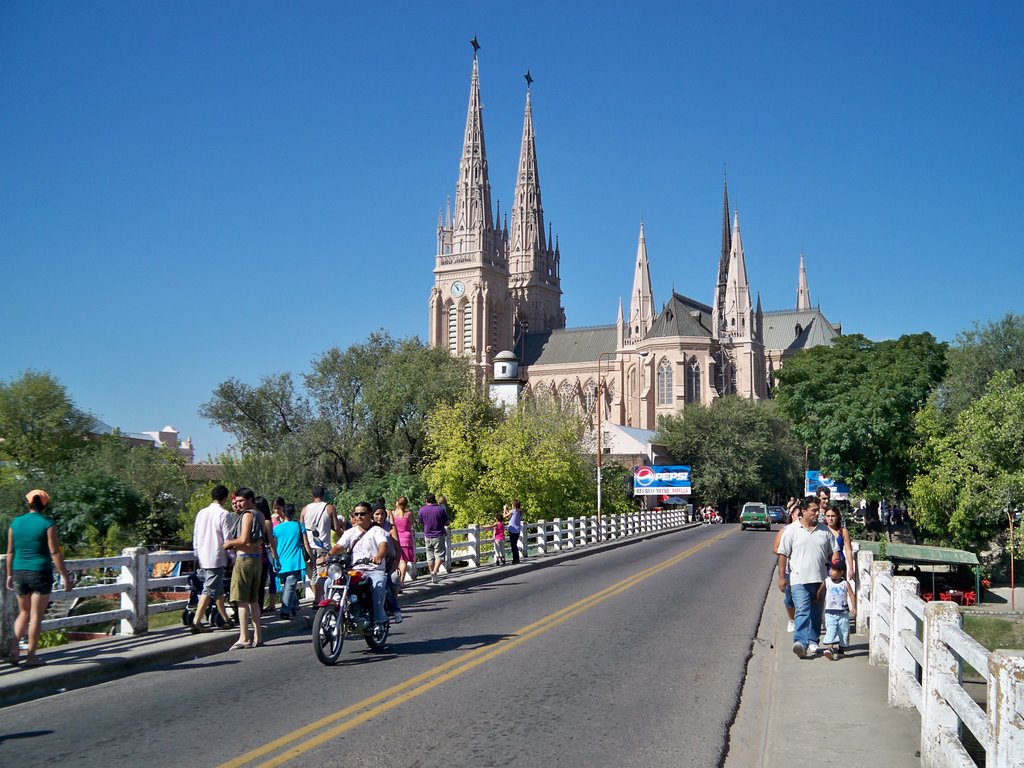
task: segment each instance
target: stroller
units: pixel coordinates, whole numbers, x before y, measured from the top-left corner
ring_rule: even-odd
[[[195,618],[195,614],[198,604],[198,600],[203,588],[203,581],[198,572],[193,570],[188,576],[189,596],[187,606],[183,609],[181,617],[182,624],[186,627],[191,627]],[[207,626],[219,628],[225,626],[225,621],[217,609],[215,602],[211,600],[207,605],[205,618]]]

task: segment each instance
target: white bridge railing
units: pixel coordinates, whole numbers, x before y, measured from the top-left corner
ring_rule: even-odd
[[[874,562],[872,552],[858,551],[858,573],[867,577],[858,579],[858,615],[869,619],[869,663],[888,664],[888,704],[898,708],[916,708],[921,715],[921,761],[924,768],[973,768],[974,764],[961,739],[965,725],[985,751],[986,768],[1007,768],[1024,766],[1024,652],[1013,650],[988,651],[962,629],[962,616],[957,604],[949,602],[926,602],[919,597],[920,583],[913,577],[892,575],[892,562]],[[963,686],[963,669],[965,664],[982,676],[987,686],[985,708],[975,702]]]
[[[103,583],[87,583],[84,578],[68,594],[55,589],[51,599],[77,599],[102,596],[120,596],[119,609],[44,620],[40,628],[44,631],[70,628],[119,621],[121,634],[129,635],[147,632],[149,615],[186,608],[188,601],[186,592],[181,599],[156,601],[150,592],[165,593],[187,585],[189,576],[152,577],[154,565],[162,563],[195,563],[193,552],[151,552],[145,547],[123,549],[120,556],[100,558],[64,560],[68,575],[97,570],[117,573]],[[681,526],[687,522],[684,512],[656,510],[625,515],[604,515],[600,520],[595,516],[526,523],[519,544],[521,553],[534,555],[569,550],[598,543]],[[449,573],[455,565],[473,568],[495,561],[493,533],[473,524],[467,528],[449,530],[446,564]],[[15,596],[6,586],[5,561],[0,557],[0,659],[14,654],[14,619],[17,613]],[[416,532],[416,562],[411,570],[417,576],[426,572],[425,541],[422,532]]]

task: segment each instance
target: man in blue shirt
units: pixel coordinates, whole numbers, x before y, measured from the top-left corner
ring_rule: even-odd
[[[437,503],[436,497],[431,493],[426,493],[425,498],[425,503],[420,509],[418,513],[419,520],[423,526],[426,543],[426,557],[432,583],[439,583],[439,570],[446,553],[446,538],[449,521],[446,509]]]

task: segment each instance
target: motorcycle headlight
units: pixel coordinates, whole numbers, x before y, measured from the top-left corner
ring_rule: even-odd
[[[327,577],[332,580],[337,580],[341,578],[343,573],[343,568],[338,564],[331,564],[327,570]]]

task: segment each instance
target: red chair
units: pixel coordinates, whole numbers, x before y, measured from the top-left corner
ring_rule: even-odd
[[[921,599],[926,602],[929,602],[933,600],[933,592],[922,592],[921,595]]]
[[[977,604],[976,590],[964,591],[963,604],[966,606],[971,606]]]
[[[950,592],[939,592],[939,599],[942,601],[951,601],[951,597]]]

